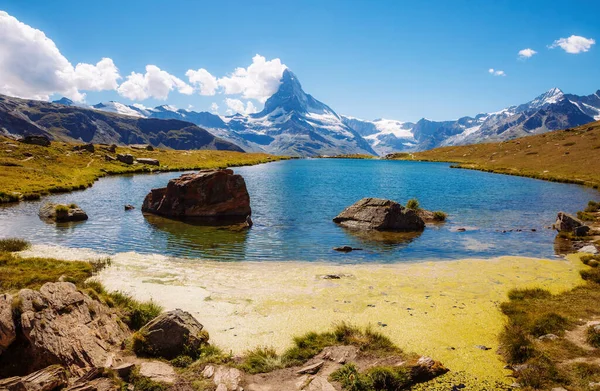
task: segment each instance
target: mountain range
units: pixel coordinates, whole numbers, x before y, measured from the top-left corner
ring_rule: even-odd
[[[127,105],[114,101],[88,106],[75,104],[65,97],[52,103],[20,100],[20,104],[12,106],[12,116],[17,110],[21,114],[18,118],[25,121],[20,131],[13,124],[8,129],[0,118],[0,127],[5,132],[20,133],[31,132],[33,126],[57,139],[69,138],[83,141],[98,140],[123,144],[147,142],[155,145],[179,149],[217,147],[229,150],[235,146],[249,152],[264,152],[297,156],[352,154],[384,155],[389,153],[420,151],[442,146],[460,145],[504,140],[582,125],[600,119],[600,89],[593,95],[583,96],[564,93],[555,87],[526,103],[513,106],[491,113],[484,113],[447,121],[434,121],[423,118],[415,123],[386,119],[367,120],[337,114],[333,109],[305,92],[297,78],[290,70],[284,70],[278,91],[267,99],[263,109],[259,113],[222,116],[211,113],[186,110],[167,105],[149,108],[139,105]],[[49,115],[40,118],[29,110],[22,110],[23,105],[43,107],[44,112],[54,111],[60,114],[49,121]],[[85,121],[85,134],[76,133],[71,127],[76,119]],[[108,121],[97,118],[102,112],[113,120],[109,131],[104,124]],[[147,131],[149,121],[166,120],[167,124],[158,127],[159,122],[151,122],[158,130]],[[0,97],[0,113],[6,110],[6,101],[14,98]],[[213,146],[206,137],[205,131],[215,138]],[[128,130],[132,123],[137,125],[136,132]],[[71,109],[71,115],[64,116]]]

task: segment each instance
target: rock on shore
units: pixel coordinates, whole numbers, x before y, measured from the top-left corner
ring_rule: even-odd
[[[365,230],[392,231],[400,231],[404,232],[423,231],[425,227],[425,223],[416,210],[408,209],[396,202],[390,200],[375,198],[363,198],[343,211],[332,220],[336,223],[347,228]]]
[[[251,215],[250,199],[243,176],[234,174],[229,168],[220,170],[205,170],[192,174],[185,174],[178,178],[172,179],[165,188],[152,189],[145,199],[142,208],[143,212],[171,218],[190,218],[204,220],[243,222]]]

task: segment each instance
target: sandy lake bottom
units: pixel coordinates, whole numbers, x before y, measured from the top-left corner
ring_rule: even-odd
[[[511,288],[541,286],[555,293],[572,288],[581,282],[578,272],[581,264],[576,257],[548,260],[518,257],[378,265],[374,264],[356,264],[350,265],[307,262],[214,262],[126,252],[111,255],[112,265],[96,276],[108,289],[126,292],[141,300],[154,300],[166,309],[181,308],[193,314],[209,332],[213,343],[235,354],[256,346],[271,346],[281,351],[290,346],[293,337],[309,331],[325,331],[335,322],[344,321],[363,326],[370,324],[388,336],[404,350],[434,357],[453,371],[464,371],[480,379],[493,380],[505,379],[509,373],[497,353],[497,336],[505,320],[498,308]],[[49,256],[67,260],[99,258],[103,254],[89,250],[43,245],[35,245],[22,256]],[[486,345],[491,350],[481,350],[474,345]],[[330,274],[338,275],[340,279],[325,279]]]

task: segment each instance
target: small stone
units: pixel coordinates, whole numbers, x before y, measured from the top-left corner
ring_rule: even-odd
[[[322,361],[318,361],[318,362],[314,364],[308,365],[300,369],[296,372],[297,375],[308,374],[316,374],[321,368],[324,364],[326,362]]]
[[[124,206],[124,210],[126,211],[133,210],[136,208],[132,205],[128,204]]]
[[[598,249],[593,245],[588,245],[579,249],[578,252],[593,254],[597,254],[598,253]]]
[[[209,378],[211,378],[214,374],[215,370],[214,366],[210,365],[209,365],[203,370],[202,375],[203,376],[208,379]]]
[[[475,345],[475,348],[486,351],[489,350],[491,350],[491,348],[484,345]]]
[[[174,370],[170,365],[160,361],[150,361],[148,362],[143,362],[140,366],[140,370],[139,372],[140,376],[145,377],[155,382],[171,384],[175,382],[176,378],[176,374]]]
[[[335,247],[334,250],[340,252],[345,252],[358,251],[363,249],[361,248],[354,248],[350,246],[343,246],[339,247]]]
[[[559,339],[559,338],[557,335],[553,334],[545,334],[547,335],[543,335],[538,338],[541,341],[553,341]]]
[[[460,232],[465,232],[466,230],[466,228],[458,228],[457,231]]]

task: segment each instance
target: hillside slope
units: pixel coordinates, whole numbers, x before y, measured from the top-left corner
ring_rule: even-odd
[[[150,118],[143,118],[128,116],[79,107],[33,100],[27,100],[0,95],[0,134],[10,135],[41,134],[58,141],[115,144],[121,145],[136,144],[151,144],[155,146],[180,150],[189,149],[202,149],[225,150],[244,152],[241,148],[230,142],[214,136],[207,131],[191,123],[174,119],[166,120]]]
[[[416,153],[400,153],[388,155],[387,159],[451,162],[460,163],[459,167],[488,171],[506,174],[525,176],[548,180],[582,184],[595,187],[600,187],[600,121],[573,128],[496,143],[489,143],[461,146],[443,147]]]

